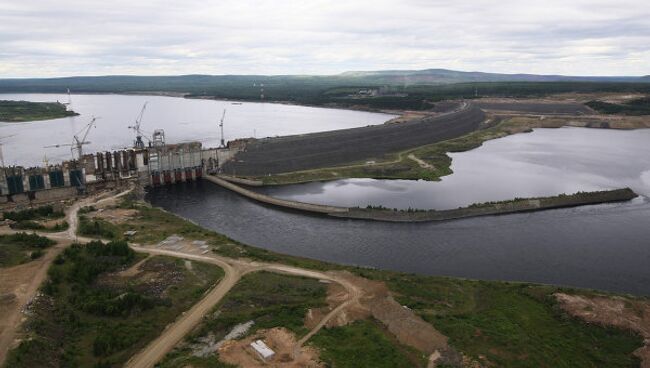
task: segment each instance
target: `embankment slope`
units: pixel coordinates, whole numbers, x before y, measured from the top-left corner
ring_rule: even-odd
[[[380,157],[386,154],[462,136],[477,129],[486,117],[482,110],[470,103],[464,103],[460,110],[434,117],[428,117],[398,124],[387,124],[302,135],[262,139],[249,143],[244,151],[237,154],[234,160],[224,165],[224,172],[238,176],[258,176],[334,166],[367,159]]]

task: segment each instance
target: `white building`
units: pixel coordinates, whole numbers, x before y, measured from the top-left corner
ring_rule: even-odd
[[[253,342],[250,345],[253,349],[263,361],[267,361],[272,358],[275,354],[275,352],[268,347],[262,340],[257,340]]]

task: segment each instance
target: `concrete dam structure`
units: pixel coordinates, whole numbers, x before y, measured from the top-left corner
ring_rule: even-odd
[[[383,156],[383,155],[458,137],[476,130],[485,119],[485,113],[479,108],[468,102],[463,102],[458,110],[433,117],[427,117],[402,123],[389,123],[381,125],[283,137],[261,139],[249,141],[244,149],[237,153],[233,159],[223,165],[223,173],[235,176],[258,176],[334,166]]]

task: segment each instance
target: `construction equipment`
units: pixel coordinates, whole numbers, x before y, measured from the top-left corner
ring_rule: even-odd
[[[134,148],[139,149],[143,149],[145,148],[145,144],[142,139],[143,135],[143,134],[140,128],[144,112],[145,112],[148,102],[145,102],[141,110],[139,115],[135,121],[135,125],[127,127],[135,132],[136,138],[134,142]]]
[[[15,136],[15,135],[16,134],[8,136],[0,137],[0,167],[5,167],[5,165],[3,153],[2,148],[3,148],[3,144],[2,140],[5,139]]]
[[[226,148],[224,136],[224,131],[223,127],[226,111],[226,109],[224,109],[223,112],[219,125],[221,133],[220,148]]]
[[[73,142],[68,144],[60,144],[45,146],[45,148],[71,147],[71,153],[74,160],[74,152],[76,148],[78,155],[78,160],[81,162],[83,155],[83,146],[92,143],[86,140],[88,136],[90,131],[95,125],[95,121],[100,118],[96,117],[92,117],[91,123],[89,123],[76,134],[73,137]],[[83,134],[81,139],[78,137]]]

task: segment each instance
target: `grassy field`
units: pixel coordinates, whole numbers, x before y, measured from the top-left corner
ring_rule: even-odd
[[[400,303],[412,309],[424,319],[450,338],[450,345],[476,361],[493,366],[505,367],[635,367],[640,363],[631,353],[643,344],[639,336],[630,332],[587,324],[570,317],[558,307],[552,294],[561,290],[570,293],[589,294],[593,292],[581,290],[564,290],[556,287],[504,282],[476,281],[402,274],[380,271],[363,270],[358,273],[369,278],[385,281]]]
[[[359,320],[347,326],[324,329],[315,335],[309,344],[319,349],[321,360],[326,363],[326,367],[349,368],[364,367],[387,368],[402,368],[422,367],[426,366],[425,362],[415,353],[408,348],[403,346],[390,337],[390,333],[385,330],[377,320]]]
[[[618,104],[594,100],[586,103],[590,107],[602,113],[607,114],[637,115],[650,115],[650,97],[645,97]]]
[[[263,272],[259,272],[245,276],[229,293],[225,298],[191,334],[187,336],[184,343],[168,354],[159,367],[164,368],[174,368],[187,367],[189,363],[194,367],[219,367],[226,366],[213,354],[203,357],[192,356],[192,345],[199,343],[201,338],[212,336],[215,342],[220,341],[235,325],[251,321],[255,321],[246,335],[251,334],[260,329],[279,327],[287,328],[298,336],[302,336],[308,332],[304,325],[304,318],[309,308],[317,308],[325,305],[326,286],[314,279],[287,276]]]
[[[0,100],[0,121],[9,122],[23,122],[54,119],[65,117],[79,115],[72,111],[68,111],[64,105],[58,102],[54,103],[15,101]]]
[[[66,249],[55,261],[48,272],[48,280],[42,289],[43,295],[35,299],[29,310],[29,318],[25,326],[27,337],[19,346],[10,352],[5,367],[118,367],[151,340],[159,335],[165,326],[190,307],[213,285],[223,276],[223,271],[215,266],[193,262],[188,265],[184,260],[162,257],[151,257],[140,266],[141,272],[134,272],[127,275],[115,274],[141,260],[144,256],[137,255],[123,242],[102,243],[94,242],[84,246],[76,245]]]
[[[33,234],[19,233],[8,235],[0,235],[0,267],[9,267],[25,263],[42,256],[45,249],[55,244],[55,242],[47,238]]]

